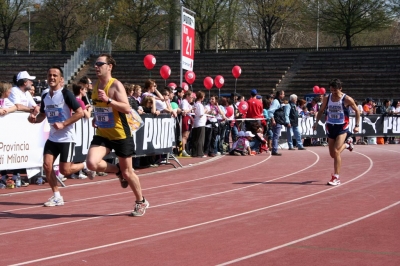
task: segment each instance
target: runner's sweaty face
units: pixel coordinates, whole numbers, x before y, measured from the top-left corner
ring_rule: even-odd
[[[60,69],[53,68],[48,70],[47,77],[48,83],[51,89],[55,89],[58,87],[62,87],[62,83],[63,79],[59,70]]]

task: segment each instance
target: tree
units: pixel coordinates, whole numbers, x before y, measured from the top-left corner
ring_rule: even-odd
[[[9,47],[9,41],[12,34],[13,33],[20,30],[20,18],[22,15],[22,11],[26,8],[27,4],[27,0],[0,0],[0,41],[4,40],[3,54],[6,54]]]
[[[377,31],[389,27],[392,21],[391,16],[392,9],[390,8],[389,1],[375,0],[308,0],[305,11],[308,16],[316,20],[317,13],[319,13],[320,30],[335,35],[340,39],[341,38],[345,39],[347,49],[352,49],[352,40],[354,36],[365,31]],[[319,11],[317,7],[319,3]]]
[[[199,40],[200,51],[205,52],[207,40],[207,36],[212,28],[214,27],[218,19],[223,12],[227,7],[228,0],[181,0],[182,4],[187,8],[195,12],[195,30],[198,36]]]
[[[121,0],[116,3],[114,14],[116,21],[127,29],[134,36],[136,43],[135,47],[138,54],[141,50],[142,42],[144,38],[150,37],[153,32],[160,26],[163,19],[160,7],[158,1],[150,0]]]
[[[38,30],[41,34],[41,38],[46,38],[56,40],[59,42],[61,49],[61,53],[67,53],[67,42],[77,37],[84,31],[87,26],[86,21],[86,16],[88,16],[87,2],[79,0],[44,0],[38,15],[40,19],[37,26]]]
[[[278,33],[283,26],[300,8],[299,1],[295,0],[244,0],[248,10],[250,16],[254,16],[257,20],[261,28],[263,33],[267,51],[271,51],[271,45],[275,34]]]

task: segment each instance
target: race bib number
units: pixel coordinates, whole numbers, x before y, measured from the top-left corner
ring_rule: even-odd
[[[66,120],[63,114],[62,108],[46,108],[45,111],[47,119],[50,124],[53,124],[57,122],[63,122]]]
[[[95,107],[94,114],[95,112],[96,124],[99,128],[111,128],[115,127],[115,123],[113,111],[111,107]]]
[[[344,113],[329,113],[328,116],[328,120],[332,123],[343,123],[344,119]]]

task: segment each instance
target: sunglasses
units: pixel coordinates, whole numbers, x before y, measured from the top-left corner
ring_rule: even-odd
[[[109,64],[105,62],[95,62],[95,64],[93,65],[100,67],[106,64]]]

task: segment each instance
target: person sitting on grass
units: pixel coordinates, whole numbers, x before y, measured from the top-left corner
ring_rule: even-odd
[[[254,155],[251,151],[250,146],[250,142],[249,142],[255,135],[253,134],[249,131],[243,132],[245,131],[240,131],[238,134],[238,140],[233,144],[232,149],[229,154],[231,155],[240,156],[244,156],[248,155],[252,156]]]

